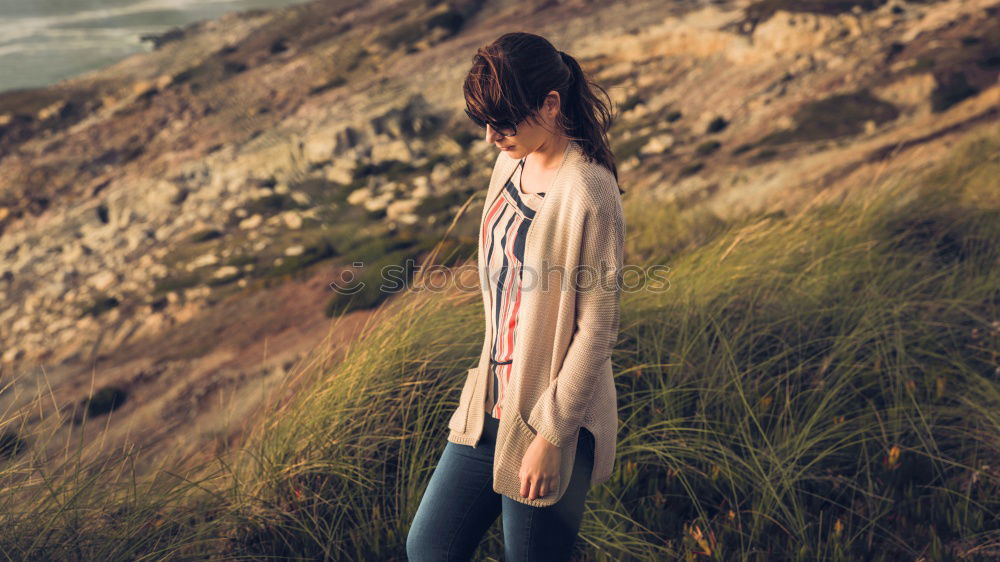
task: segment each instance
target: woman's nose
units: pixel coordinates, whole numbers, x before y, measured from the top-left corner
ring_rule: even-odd
[[[486,141],[490,143],[495,143],[499,139],[503,137],[503,135],[498,134],[492,127],[491,125],[487,124],[486,129]]]

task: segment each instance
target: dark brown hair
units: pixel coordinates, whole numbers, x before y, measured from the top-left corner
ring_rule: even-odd
[[[560,93],[561,103],[557,124],[569,138],[580,143],[586,157],[603,165],[618,179],[617,166],[606,136],[613,120],[611,98],[603,88],[590,80],[574,57],[557,49],[547,40],[539,35],[523,32],[505,33],[488,45],[479,48],[473,58],[473,64],[464,82],[463,89],[468,111],[480,121],[516,123],[533,115],[541,106],[548,92],[554,90]],[[607,103],[595,94],[595,90],[602,93]]]

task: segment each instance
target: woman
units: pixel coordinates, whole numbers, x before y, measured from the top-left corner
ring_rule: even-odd
[[[487,529],[502,514],[506,560],[568,560],[577,536],[589,487],[609,479],[614,461],[617,432],[617,403],[610,356],[618,335],[620,283],[625,229],[615,163],[605,136],[611,121],[610,106],[595,96],[578,62],[538,35],[509,32],[477,52],[463,88],[469,117],[485,130],[486,140],[499,149],[480,223],[478,262],[484,306],[486,335],[477,367],[470,369],[456,410],[450,418],[448,440],[412,522],[406,542],[409,560],[469,560]]]

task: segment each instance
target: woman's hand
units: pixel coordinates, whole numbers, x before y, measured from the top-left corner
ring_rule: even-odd
[[[526,451],[521,464],[519,475],[521,486],[520,492],[521,496],[533,500],[547,495],[556,491],[559,485],[559,472],[562,452],[560,448],[547,441],[541,435],[537,435]]]

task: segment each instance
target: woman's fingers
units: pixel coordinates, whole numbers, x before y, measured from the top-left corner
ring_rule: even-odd
[[[530,474],[526,474],[521,481],[521,496],[532,500],[541,496],[540,487],[540,481],[541,479]]]
[[[540,478],[535,480],[534,495],[530,496],[530,499],[536,499],[544,495],[543,490],[544,484],[544,480]]]
[[[550,495],[556,491],[558,487],[559,481],[558,475],[555,475],[550,478],[546,480],[546,484],[543,489],[541,493],[542,496]]]
[[[559,480],[558,476],[554,476],[547,479],[541,476],[536,477],[528,475],[522,479],[520,492],[521,496],[532,500],[549,495],[558,488]]]

